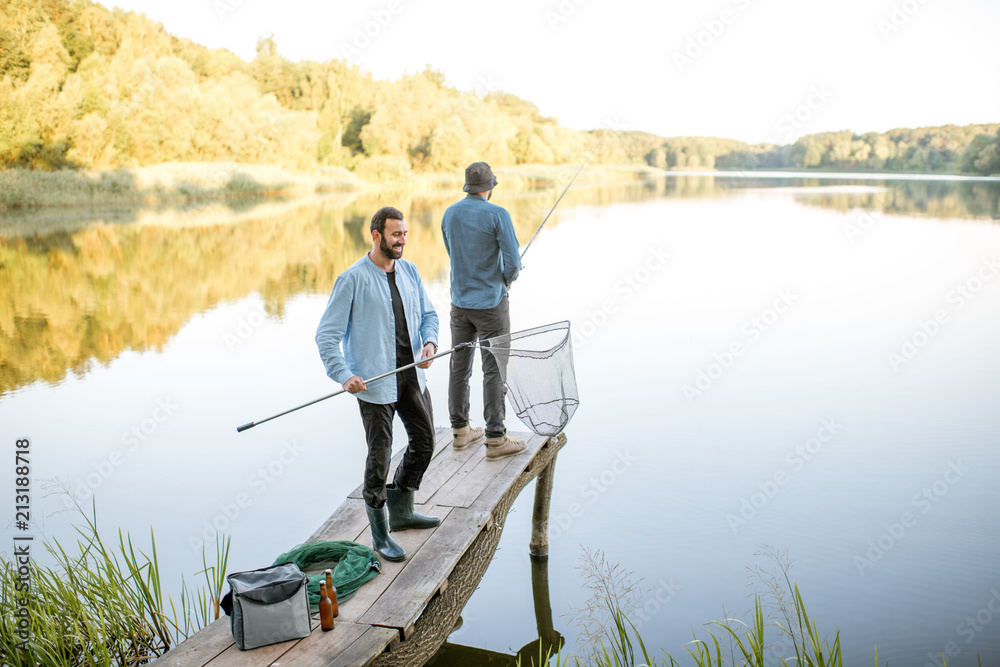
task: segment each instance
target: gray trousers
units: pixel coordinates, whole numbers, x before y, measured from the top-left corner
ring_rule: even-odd
[[[464,309],[452,305],[450,322],[452,345],[509,334],[510,330],[509,303],[508,298],[505,294],[499,304],[491,309]],[[486,437],[502,437],[506,431],[504,425],[506,388],[494,355],[480,351],[482,357],[485,431]],[[470,385],[474,348],[464,348],[453,353],[450,360],[449,411],[452,428],[460,428],[469,424],[470,398]]]

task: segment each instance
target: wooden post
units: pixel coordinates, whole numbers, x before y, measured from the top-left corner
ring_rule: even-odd
[[[529,549],[531,555],[537,557],[548,557],[548,526],[551,494],[552,490],[556,460],[556,454],[550,462],[539,474],[536,481],[532,522],[532,531]]]

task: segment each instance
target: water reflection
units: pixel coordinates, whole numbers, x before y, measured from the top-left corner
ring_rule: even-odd
[[[539,656],[554,655],[565,645],[565,639],[554,627],[549,591],[548,566],[548,557],[539,557],[531,556],[531,575],[534,611],[538,636],[514,653],[504,653],[450,642],[446,642],[426,664],[435,667],[465,667],[469,665],[478,665],[512,667],[519,664],[523,667],[538,667],[548,664],[547,660],[539,660]]]
[[[939,218],[979,218],[1000,219],[1000,188],[996,182],[906,181],[890,181],[874,192],[845,192],[832,188],[835,192],[827,194],[813,192],[801,195],[799,199],[807,204],[846,212],[858,208],[889,214],[924,216]]]
[[[418,264],[426,280],[443,278],[448,266],[439,231],[440,214],[460,195],[449,190],[434,192],[341,193],[299,201],[250,201],[193,207],[60,215],[49,211],[12,214],[0,221],[0,273],[5,294],[0,311],[0,396],[38,381],[58,383],[70,372],[81,375],[96,365],[106,364],[126,350],[160,350],[193,315],[256,293],[264,296],[266,313],[281,319],[286,301],[300,293],[329,293],[335,278],[368,247],[367,223],[372,211],[390,202],[407,214],[413,242],[406,256]],[[705,174],[669,176],[601,185],[582,185],[570,190],[548,225],[553,228],[570,208],[659,199],[717,197],[743,190],[801,188],[794,196],[805,204],[844,211],[856,209],[940,218],[1000,218],[1000,183],[993,181],[882,180],[754,177],[729,178]],[[499,192],[495,200],[511,210],[519,238],[526,240],[559,196],[561,185],[520,192]],[[607,234],[627,234],[627,229],[608,229]]]
[[[512,304],[512,319],[527,326],[567,316],[584,338],[574,351],[585,408],[573,418],[573,444],[562,460],[551,512],[566,519],[552,530],[552,600],[558,627],[574,650],[576,627],[560,623],[560,611],[582,605],[581,579],[571,566],[581,544],[605,547],[612,558],[652,582],[675,582],[680,592],[642,627],[651,645],[682,655],[692,627],[717,617],[721,604],[740,605],[747,577],[744,569],[762,542],[789,548],[798,563],[795,573],[824,632],[841,627],[848,665],[870,661],[875,643],[893,664],[923,664],[925,655],[957,640],[956,625],[985,606],[998,579],[998,451],[996,331],[1000,330],[997,280],[984,284],[972,304],[959,310],[947,293],[972,279],[1000,247],[994,224],[954,224],[996,204],[996,183],[956,183],[802,179],[746,180],[684,175],[569,191],[530,255]],[[191,575],[202,568],[196,540],[219,519],[234,539],[232,570],[260,568],[314,530],[356,485],[363,458],[363,434],[355,403],[335,401],[238,436],[234,426],[332,391],[310,340],[335,275],[366,249],[365,221],[378,204],[393,203],[408,213],[414,241],[408,251],[447,308],[447,263],[438,228],[441,210],[460,194],[444,193],[351,195],[292,202],[267,202],[243,212],[215,206],[182,212],[143,211],[129,224],[101,221],[0,238],[0,358],[8,389],[96,367],[84,381],[34,387],[0,398],[7,429],[39,440],[39,476],[65,475],[77,490],[117,452],[126,451],[126,463],[85,491],[99,502],[106,523],[143,534],[154,521],[162,559]],[[529,568],[524,554],[531,497],[523,494],[455,640],[510,653],[544,632],[526,599]],[[748,342],[743,323],[762,314],[785,287],[796,297],[795,306],[692,405],[681,388],[715,366],[733,341]],[[524,241],[560,194],[559,187],[498,195],[495,200],[512,209]],[[920,522],[862,575],[854,564],[905,511]],[[951,319],[898,373],[885,356],[919,333],[942,307]],[[971,469],[925,516],[911,500],[943,475],[952,460]],[[846,427],[799,471],[788,459],[830,417]],[[279,455],[287,438],[307,449],[262,492],[247,481]],[[148,419],[160,399],[172,401],[180,410],[133,452],[123,438]],[[952,664],[998,663],[997,637],[989,631],[978,633]],[[728,523],[778,472],[790,476],[744,526]],[[258,306],[272,318],[229,354],[224,339]],[[618,281],[634,277],[661,240],[671,259],[634,289],[617,291]],[[886,215],[856,243],[841,228],[868,208]],[[447,366],[437,366],[429,380],[433,397],[447,395]],[[254,502],[234,519],[223,510],[245,492]],[[595,488],[622,455],[637,462]],[[122,354],[143,347],[163,353]]]

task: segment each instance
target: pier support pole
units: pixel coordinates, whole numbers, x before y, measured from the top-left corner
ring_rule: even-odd
[[[544,469],[539,472],[536,482],[532,522],[532,532],[529,547],[529,552],[533,557],[548,557],[548,528],[550,504],[557,454]]]

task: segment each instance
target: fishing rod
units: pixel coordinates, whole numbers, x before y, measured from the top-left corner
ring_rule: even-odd
[[[519,261],[522,261],[528,249],[536,238],[559,203],[570,187],[586,165],[589,160],[600,147],[604,143],[603,137],[598,143],[585,158],[585,159],[544,219],[521,253]]]
[[[363,381],[365,385],[372,382],[382,379],[452,353],[460,349],[475,345],[475,341],[458,344],[454,347],[444,351],[439,352],[432,356],[395,369],[391,371]],[[346,389],[340,389],[340,390],[259,421],[253,421],[237,427],[237,432],[242,432],[255,426],[259,425],[330,398],[340,395],[344,393],[348,393]]]
[[[577,177],[590,159],[603,144],[605,140],[602,138],[586,157],[578,169],[521,253],[519,260],[522,260],[528,249]],[[241,432],[303,408],[310,406],[327,399],[346,393],[347,389],[342,389],[335,392],[277,414],[262,420],[248,423],[237,427],[237,432]],[[440,357],[450,354],[459,349],[474,345],[475,341],[460,344],[448,350],[440,352],[430,357],[383,374],[364,381],[365,384],[376,381]]]

